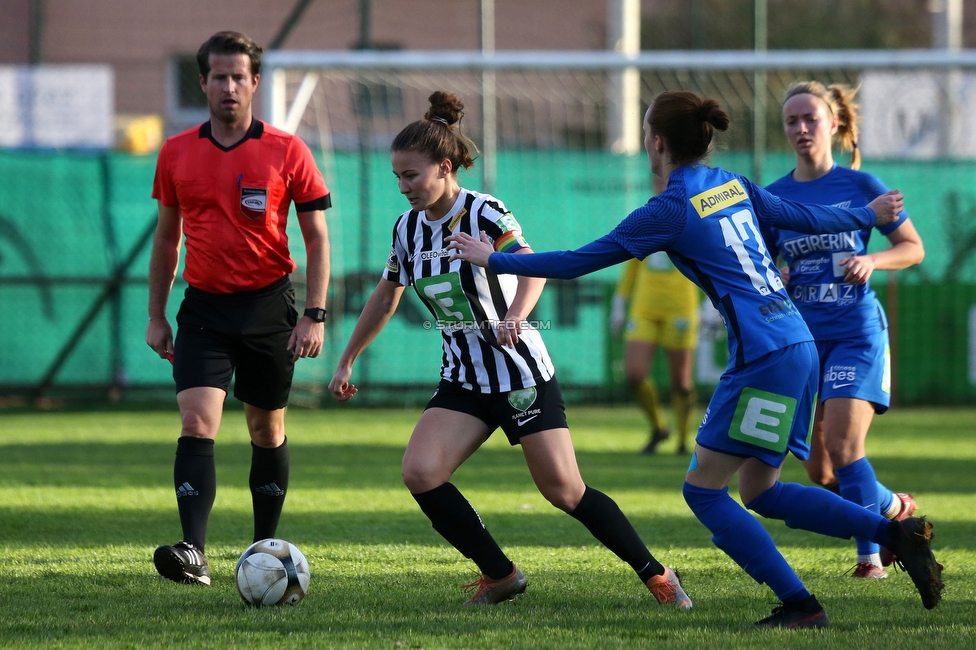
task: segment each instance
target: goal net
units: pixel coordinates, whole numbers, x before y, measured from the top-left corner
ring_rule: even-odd
[[[331,329],[329,358],[337,357],[388,256],[392,224],[408,206],[399,193],[389,163],[389,143],[404,125],[423,116],[433,90],[453,91],[466,103],[463,127],[484,153],[471,174],[460,175],[461,185],[498,196],[519,220],[531,245],[538,250],[573,248],[602,235],[652,194],[640,127],[643,111],[656,94],[681,88],[716,98],[733,119],[730,131],[718,135],[713,162],[767,184],[793,169],[793,158],[781,129],[781,93],[794,81],[806,79],[860,86],[862,168],[905,191],[908,209],[927,246],[925,266],[898,274],[902,284],[947,279],[976,280],[976,262],[965,248],[965,215],[976,213],[976,198],[971,182],[976,166],[976,114],[960,109],[976,99],[976,55],[933,51],[655,52],[628,59],[614,53],[507,52],[486,56],[470,52],[276,52],[267,53],[264,65],[264,113],[276,126],[299,135],[315,150],[334,198],[328,217],[333,249],[332,314],[339,326]],[[619,269],[608,269],[575,282],[551,282],[533,317],[551,325],[544,335],[565,386],[592,389],[619,380],[619,363],[606,327],[606,303]],[[438,335],[423,328],[430,315],[408,291],[397,315],[357,366],[358,379],[379,386],[430,386],[440,364]],[[881,272],[872,281],[884,292],[886,279]]]

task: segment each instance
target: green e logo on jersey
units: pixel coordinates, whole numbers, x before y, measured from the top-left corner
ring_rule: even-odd
[[[745,387],[741,394],[729,432],[731,438],[778,452],[785,452],[789,442],[791,429],[796,409],[796,399]]]
[[[459,275],[455,272],[417,279],[414,284],[422,297],[434,310],[439,316],[439,320],[446,322],[456,322],[460,321],[473,322],[474,318],[470,306],[461,286]]]

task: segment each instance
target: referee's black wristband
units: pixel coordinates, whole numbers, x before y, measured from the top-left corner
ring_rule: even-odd
[[[308,317],[314,321],[320,323],[325,323],[327,316],[327,310],[324,308],[309,308],[304,310],[304,316]]]

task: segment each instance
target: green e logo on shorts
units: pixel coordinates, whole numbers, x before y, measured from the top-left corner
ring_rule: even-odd
[[[456,272],[416,279],[415,284],[422,297],[434,310],[439,316],[439,320],[446,322],[456,322],[460,321],[473,322],[474,318],[466,297],[460,283],[460,277]]]
[[[781,453],[787,449],[796,408],[796,399],[750,388],[744,388],[741,394],[729,432],[731,438]]]
[[[523,412],[529,409],[535,401],[537,396],[537,391],[535,387],[523,389],[510,391],[508,395],[508,400],[511,406],[519,412]]]

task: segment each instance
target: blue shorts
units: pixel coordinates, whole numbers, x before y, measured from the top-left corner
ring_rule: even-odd
[[[890,352],[888,332],[884,330],[861,338],[817,342],[821,368],[820,401],[836,397],[853,398],[873,403],[876,413],[881,414],[887,411],[890,404]]]
[[[712,396],[696,438],[696,443],[704,448],[737,456],[755,458],[773,467],[780,467],[788,451],[804,461],[809,457],[812,418],[817,397],[819,363],[815,344],[811,341],[792,345],[769,353],[752,362],[725,372]]]

